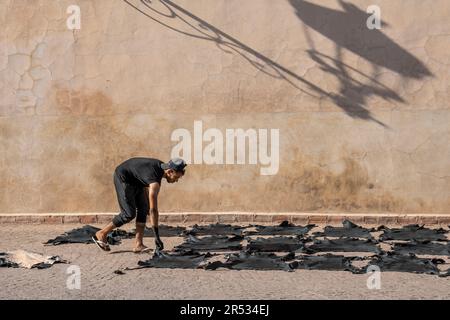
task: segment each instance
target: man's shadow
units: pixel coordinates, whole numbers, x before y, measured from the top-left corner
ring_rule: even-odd
[[[238,40],[170,0],[122,0],[128,5],[148,18],[172,31],[197,40],[211,42],[224,52],[239,55],[257,69],[268,76],[285,81],[304,93],[315,97],[319,99],[326,98],[330,100],[352,117],[372,121],[384,126],[382,122],[374,118],[366,106],[368,97],[375,95],[387,100],[405,102],[401,97],[378,81],[380,66],[398,73],[403,77],[419,79],[431,75],[427,68],[416,58],[396,44],[379,30],[369,30],[366,26],[366,21],[369,15],[351,4],[338,0],[346,11],[334,10],[316,5],[302,0],[289,0],[290,4],[295,8],[297,16],[306,26],[320,33],[335,43],[336,47],[335,57],[331,57],[316,50],[310,36],[309,31],[305,31],[310,48],[307,52],[311,58],[319,65],[322,70],[337,77],[340,84],[339,93],[329,92]],[[345,64],[342,59],[342,52],[345,48],[370,62],[373,67],[372,75],[367,75]],[[350,73],[356,73],[366,80],[362,82],[353,78]]]

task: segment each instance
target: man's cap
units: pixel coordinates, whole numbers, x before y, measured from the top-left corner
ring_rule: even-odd
[[[176,171],[183,171],[187,164],[186,163],[183,159],[179,158],[173,158],[167,163],[165,163],[161,164],[161,168],[165,170],[170,169],[172,169]]]

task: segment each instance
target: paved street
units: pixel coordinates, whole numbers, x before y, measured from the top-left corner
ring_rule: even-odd
[[[146,269],[127,271],[123,276],[112,273],[117,269],[136,266],[139,260],[148,258],[150,254],[137,255],[131,252],[122,252],[132,248],[133,240],[124,240],[120,246],[112,246],[112,253],[101,252],[94,244],[70,244],[55,246],[43,246],[43,242],[73,228],[81,226],[73,224],[59,225],[19,225],[5,224],[0,226],[0,251],[23,249],[50,255],[58,255],[81,268],[81,289],[69,290],[65,284],[69,275],[65,273],[69,265],[57,264],[47,269],[0,268],[0,299],[184,299],[420,299],[424,298],[437,299],[450,299],[450,277],[440,278],[436,276],[386,272],[381,275],[381,290],[368,290],[366,284],[368,275],[354,275],[348,272],[310,271],[298,270],[294,272],[274,271],[238,271],[222,270],[214,271],[194,270]],[[181,242],[183,238],[163,238],[167,250]],[[152,239],[146,237],[147,245],[153,246]]]

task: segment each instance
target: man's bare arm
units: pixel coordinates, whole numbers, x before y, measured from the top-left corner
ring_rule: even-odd
[[[159,215],[158,206],[158,202],[157,200],[160,188],[160,184],[158,183],[153,183],[149,185],[149,194],[150,214],[151,222],[154,233],[155,239],[155,243],[156,251],[162,250],[164,247],[163,243],[160,238],[159,234],[158,221]]]
[[[152,227],[158,227],[158,220],[159,216],[158,205],[158,201],[157,201],[160,188],[160,184],[155,182],[149,185],[149,193],[150,209],[150,213],[151,223]]]

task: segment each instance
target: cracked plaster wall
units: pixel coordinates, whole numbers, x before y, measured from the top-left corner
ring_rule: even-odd
[[[260,176],[259,165],[191,165],[183,182],[173,186],[164,185],[160,203],[160,211],[283,211],[449,213],[450,208],[450,3],[446,0],[351,1],[350,5],[337,1],[266,0],[170,1],[160,2],[95,0],[0,0],[0,151],[0,175],[3,181],[0,192],[0,212],[110,212],[118,210],[111,176],[116,165],[131,156],[150,156],[167,160],[175,143],[170,140],[171,131],[178,128],[193,130],[193,120],[203,120],[203,128],[280,128],[280,165],[277,176]],[[371,34],[359,31],[370,38],[352,39],[353,31],[345,26],[357,21],[368,6],[377,3],[387,25]],[[66,7],[75,3],[81,7],[81,30],[71,31],[66,28]]]

